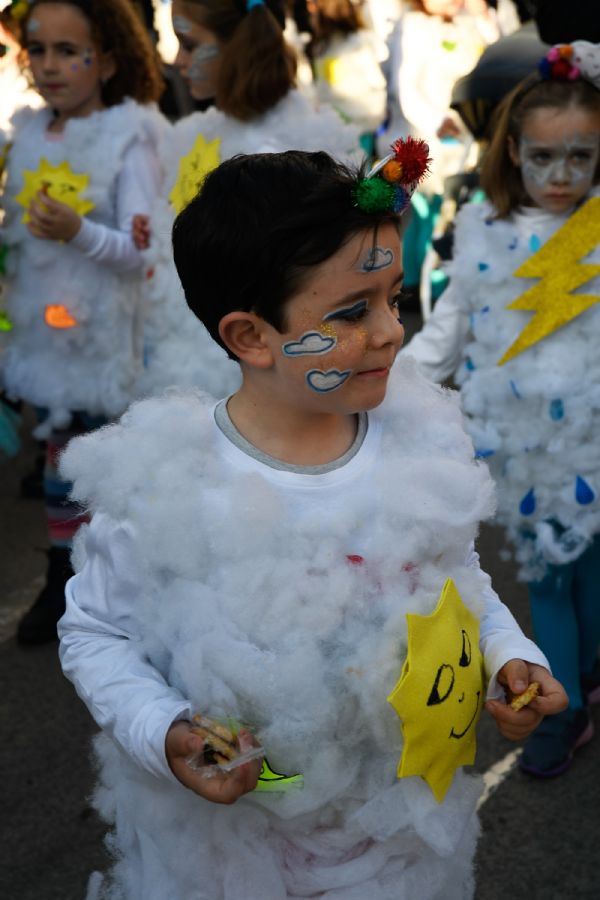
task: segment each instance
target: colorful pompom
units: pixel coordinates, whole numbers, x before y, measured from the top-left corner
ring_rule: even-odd
[[[392,146],[395,161],[401,164],[402,168],[402,183],[406,185],[418,182],[423,178],[428,171],[431,159],[429,155],[429,146],[424,140],[416,140],[409,136],[405,139],[398,139]]]
[[[385,212],[393,209],[396,199],[396,190],[395,186],[377,177],[363,179],[359,182],[354,190],[354,199],[357,206],[364,212],[370,213],[377,212]]]
[[[571,45],[564,45],[552,47],[538,65],[538,70],[540,75],[543,80],[548,80],[552,79],[561,80],[577,80],[581,75],[580,69],[571,63],[573,55],[573,49]]]
[[[401,180],[403,173],[403,168],[401,163],[393,159],[386,163],[381,172],[382,176],[386,181],[391,183],[398,182]]]
[[[399,186],[395,186],[395,196],[393,206],[392,208],[394,213],[400,213],[406,209],[410,202],[410,195],[403,187]]]
[[[569,43],[558,48],[559,56],[563,59],[570,60],[573,55],[573,48]]]

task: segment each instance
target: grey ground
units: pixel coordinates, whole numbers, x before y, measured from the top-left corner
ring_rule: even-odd
[[[15,644],[14,629],[19,613],[30,604],[41,584],[45,565],[45,533],[42,502],[17,499],[19,478],[31,468],[36,445],[28,438],[19,459],[0,463],[0,506],[2,521],[0,544],[0,704],[3,725],[0,752],[2,811],[0,830],[0,899],[5,900],[83,900],[89,872],[104,865],[103,828],[87,801],[94,780],[88,759],[89,740],[95,729],[85,709],[59,671],[55,644],[26,650]],[[600,840],[600,743],[597,739],[580,750],[569,773],[548,783],[528,779],[514,768],[481,809],[482,833],[477,860],[477,900],[600,900],[599,846]],[[500,560],[501,536],[496,529],[485,527],[478,546],[484,568],[491,573],[495,587],[529,634],[525,588],[514,580],[512,563]],[[482,772],[514,750],[516,746],[500,737],[488,718],[480,723],[477,769]],[[409,333],[418,326],[418,315],[404,315]],[[600,729],[600,707],[595,712],[596,727]]]

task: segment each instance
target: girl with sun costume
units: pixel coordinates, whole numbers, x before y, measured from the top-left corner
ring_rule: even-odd
[[[475,759],[475,724],[488,690],[487,708],[507,738],[522,738],[547,714],[563,709],[567,700],[537,647],[526,639],[480,569],[472,546],[479,520],[493,512],[493,486],[486,467],[475,461],[455,395],[429,384],[411,361],[392,367],[404,333],[398,314],[402,273],[399,220],[427,160],[427,148],[402,144],[372,172],[349,170],[323,152],[292,151],[233,157],[214,169],[173,226],[174,255],[187,302],[215,340],[239,361],[243,385],[229,398],[219,401],[193,390],[135,403],[119,423],[71,442],[61,462],[78,500],[94,515],[75,548],[77,574],[67,586],[67,611],[60,624],[62,666],[103,731],[95,745],[101,768],[94,804],[110,825],[115,865],[103,879],[95,873],[89,895],[107,900],[336,898],[340,900],[468,900],[472,895],[479,781],[460,770]],[[537,681],[542,695],[517,713],[501,700]]]
[[[482,183],[490,202],[465,206],[456,219],[455,257],[449,268],[451,283],[424,328],[407,347],[428,375],[440,381],[454,372],[479,458],[485,458],[498,485],[498,517],[515,549],[521,577],[528,581],[534,633],[569,695],[570,709],[544,724],[530,739],[520,762],[524,770],[541,777],[559,774],[569,766],[574,750],[593,736],[587,704],[600,699],[600,669],[597,658],[600,637],[600,607],[597,596],[600,574],[600,464],[597,448],[600,435],[600,367],[596,337],[600,323],[600,200],[597,188],[600,178],[600,46],[578,41],[551,49],[540,65],[540,73],[524,81],[504,102],[482,170]]]
[[[295,87],[295,57],[283,39],[284,9],[279,0],[177,0],[172,4],[173,26],[181,47],[175,62],[201,110],[177,122],[160,146],[160,159],[167,176],[152,212],[152,232],[147,261],[145,344],[146,366],[138,386],[140,394],[148,394],[172,384],[196,386],[220,397],[234,389],[240,381],[237,369],[186,308],[180,283],[173,265],[170,232],[175,215],[194,197],[205,175],[221,161],[239,153],[272,152],[290,148],[323,149],[344,160],[360,157],[358,130],[343,123],[336,112],[326,106],[317,111]]]
[[[2,382],[8,398],[25,400],[41,411],[36,435],[48,442],[45,488],[51,550],[47,584],[33,607],[19,625],[18,639],[30,643],[56,639],[56,622],[64,608],[64,583],[69,574],[68,556],[71,539],[82,518],[67,501],[69,487],[56,475],[56,455],[73,434],[84,431],[122,413],[128,404],[141,357],[137,320],[143,260],[130,235],[133,214],[149,207],[158,182],[158,167],[153,147],[165,122],[153,103],[161,92],[161,81],[149,39],[127,0],[37,0],[31,3],[18,0],[22,45],[31,76],[46,105],[40,110],[20,110],[12,120],[4,197],[5,217],[2,239],[7,249],[7,313],[12,327],[7,333],[2,359]]]

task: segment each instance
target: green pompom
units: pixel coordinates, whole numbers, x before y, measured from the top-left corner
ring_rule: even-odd
[[[358,183],[353,192],[356,205],[363,211],[367,213],[385,212],[393,208],[395,200],[395,186],[378,177],[363,179]]]

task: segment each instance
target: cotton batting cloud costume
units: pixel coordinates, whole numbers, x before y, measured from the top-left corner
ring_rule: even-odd
[[[198,393],[140,401],[115,425],[72,442],[63,458],[63,474],[74,482],[74,496],[94,513],[91,523],[79,536],[75,557],[79,574],[69,583],[67,612],[60,625],[62,665],[105,733],[95,741],[101,772],[94,803],[111,826],[110,845],[117,861],[107,877],[93,879],[90,896],[124,900],[286,898],[463,900],[473,895],[472,865],[478,826],[475,808],[481,783],[452,764],[448,784],[437,795],[421,776],[397,778],[404,742],[397,710],[388,700],[399,684],[409,641],[406,614],[430,616],[449,577],[453,580],[469,613],[479,620],[480,645],[492,694],[499,695],[495,674],[512,657],[548,665],[496,597],[472,549],[479,522],[494,512],[493,486],[486,467],[474,459],[455,395],[427,383],[410,360],[395,365],[385,401],[368,415],[368,428],[359,449],[341,465],[316,474],[273,466],[249,453],[219,426],[226,406]],[[165,760],[165,735],[172,722],[197,710],[214,717],[233,717],[250,725],[263,746],[271,772],[300,777],[300,785],[280,792],[255,790],[230,807],[209,803],[181,786]],[[465,732],[472,739],[473,705],[467,712],[440,674],[479,663],[460,628],[453,629],[438,657],[411,658],[411,672],[425,672],[419,703],[423,711],[452,702],[452,732],[431,733],[445,758]],[[405,205],[412,187],[393,166],[388,186],[357,183],[348,203],[381,202]],[[485,691],[479,672],[479,687],[471,699],[476,713]]]

